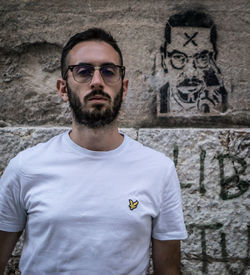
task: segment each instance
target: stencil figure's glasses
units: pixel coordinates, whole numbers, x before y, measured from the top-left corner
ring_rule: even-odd
[[[198,68],[203,69],[207,67],[210,63],[210,61],[212,53],[207,51],[195,54],[192,56],[187,55],[184,53],[176,51],[171,52],[173,53],[168,53],[168,55],[170,59],[171,65],[176,69],[183,69],[188,62],[191,57],[193,60],[193,62],[194,68]]]
[[[113,84],[124,78],[125,72],[125,67],[123,66],[116,65],[112,63],[105,64],[101,66],[94,66],[90,64],[86,64],[82,63],[81,64],[68,66],[68,67],[64,75],[65,80],[69,69],[72,72],[74,80],[80,83],[90,83],[96,70],[99,70],[103,80],[106,84]]]

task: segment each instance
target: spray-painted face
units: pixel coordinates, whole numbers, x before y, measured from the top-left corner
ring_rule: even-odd
[[[171,27],[171,43],[167,44],[165,64],[169,74],[170,84],[170,93],[169,100],[170,110],[181,110],[209,113],[219,105],[222,103],[222,97],[220,89],[222,85],[221,76],[218,68],[214,60],[214,51],[212,43],[210,41],[210,28],[182,27]]]

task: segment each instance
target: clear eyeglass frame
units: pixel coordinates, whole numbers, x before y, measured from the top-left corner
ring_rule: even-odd
[[[111,63],[112,64],[105,64],[101,66],[94,66],[90,64],[82,64],[72,65],[68,66],[68,67],[64,75],[64,79],[66,79],[68,71],[69,69],[72,73],[73,77],[76,82],[83,83],[90,83],[94,75],[95,70],[99,70],[103,80],[106,84],[111,84],[115,83],[124,78],[125,74],[125,67]]]
[[[168,55],[172,64],[174,68],[179,69],[183,69],[188,62],[190,58],[192,58],[194,63],[197,68],[204,69],[210,64],[211,54],[213,53],[209,52],[204,52],[206,53],[198,53],[192,56],[189,56],[184,53],[176,53],[170,54]]]

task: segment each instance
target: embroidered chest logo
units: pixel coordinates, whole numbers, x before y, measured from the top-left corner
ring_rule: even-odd
[[[139,203],[140,202],[136,200],[134,203],[130,198],[129,200],[129,206],[131,211],[135,209],[136,207],[137,209],[137,207]]]

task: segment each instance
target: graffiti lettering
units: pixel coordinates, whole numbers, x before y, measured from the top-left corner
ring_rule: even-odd
[[[221,187],[220,197],[224,200],[227,200],[239,197],[248,190],[249,186],[249,181],[246,181],[240,178],[245,173],[247,166],[246,161],[242,158],[228,154],[221,154],[216,157],[219,163],[219,174],[220,176],[219,183]],[[206,192],[205,183],[204,185],[205,178],[204,173],[205,175],[205,165],[206,151],[201,148],[200,155],[200,159],[199,182],[199,191],[203,196]],[[225,177],[224,172],[225,168],[224,159],[228,159],[232,162],[234,174],[228,177]],[[173,154],[174,161],[176,168],[178,164],[179,149],[177,144],[174,145]],[[181,188],[190,188],[193,183],[184,183],[180,182]],[[237,168],[237,164],[240,165],[240,168]]]
[[[203,225],[195,224],[191,224],[187,226],[187,228],[190,234],[196,229],[200,230],[200,234],[201,248],[202,248],[201,252],[201,256],[197,258],[197,254],[192,260],[202,260],[202,274],[208,274],[208,267],[209,263],[216,262],[220,262],[225,263],[226,270],[228,271],[228,274],[242,275],[246,274],[247,267],[248,267],[250,247],[250,225],[247,226],[247,246],[246,244],[247,251],[247,255],[245,258],[237,257],[231,257],[228,255],[226,241],[226,234],[222,231],[220,235],[221,239],[219,242],[221,249],[221,258],[212,257],[207,254],[207,247],[206,234],[208,230],[219,230],[224,226],[220,223],[213,224]],[[231,263],[236,263],[236,262],[241,264],[241,268],[237,267],[237,270],[231,267]]]
[[[215,230],[216,230],[220,229],[223,225],[221,223],[217,223],[215,224],[205,225],[191,224],[188,226],[186,227],[191,230],[194,228],[201,230],[201,240],[202,254],[201,258],[202,262],[202,271],[204,274],[208,274],[208,260],[209,256],[207,255],[206,234],[206,229]]]
[[[199,191],[201,194],[205,194],[206,192],[206,190],[204,184],[204,169],[205,171],[204,164],[206,155],[206,151],[202,149],[201,148],[200,157],[200,169],[199,186]],[[173,152],[174,162],[174,163],[176,167],[178,163],[179,149],[177,143],[176,145],[175,143]],[[180,184],[182,188],[190,188],[192,185],[192,183],[187,183],[185,184],[181,182]]]
[[[174,163],[176,167],[178,163],[178,161],[179,149],[176,143],[174,146],[173,154],[174,158]],[[181,182],[180,183],[181,188],[189,188],[193,185],[191,183],[187,183],[185,184]]]
[[[220,197],[224,200],[232,199],[238,197],[247,191],[249,187],[249,182],[240,179],[240,175],[244,174],[247,167],[247,164],[245,160],[241,158],[227,154],[221,154],[217,156],[217,158],[219,162],[220,176],[220,182],[221,188]],[[229,159],[232,163],[235,174],[229,177],[225,177],[224,172],[224,161],[225,159]],[[242,169],[237,169],[236,164],[236,163],[240,164],[241,168]]]
[[[225,261],[225,265],[227,270],[229,273],[229,274],[242,275],[246,273],[246,267],[248,266],[250,250],[250,226],[247,226],[248,239],[247,244],[247,257],[242,259],[241,260],[243,264],[243,266],[239,271],[239,268],[236,270],[230,266],[230,259],[227,252],[226,241],[226,234],[222,232],[221,235],[221,249],[223,260]]]
[[[205,150],[201,150],[200,157],[200,173],[199,186],[200,192],[201,194],[205,194],[206,192],[206,190],[204,184],[204,163],[206,155],[206,151]]]

